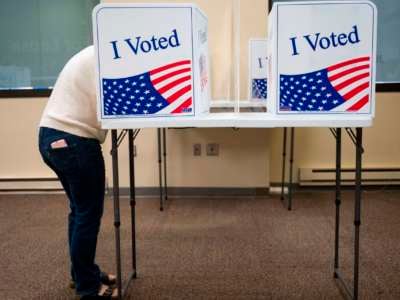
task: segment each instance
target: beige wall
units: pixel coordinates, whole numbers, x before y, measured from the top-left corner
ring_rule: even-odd
[[[48,176],[48,171],[41,162],[39,154],[37,150],[37,125],[44,104],[47,99],[35,98],[16,98],[14,99],[0,99],[0,178],[43,177]]]
[[[400,109],[400,93],[378,93],[376,101],[376,116],[372,127],[363,130],[363,139],[365,151],[363,158],[363,163],[365,167],[400,167],[400,140],[399,136],[400,124],[397,114]],[[335,167],[335,141],[328,129],[314,128],[298,128],[295,134],[295,168],[302,167]],[[282,142],[283,130],[274,130],[272,138],[276,142],[270,144],[271,162],[270,182],[280,182],[280,169],[281,165],[279,160],[272,158],[278,158],[282,151]],[[342,163],[343,167],[354,167],[355,163],[355,155],[354,148],[347,134],[343,130],[343,152]],[[294,172],[295,176],[297,181],[297,172]]]
[[[191,187],[266,187],[272,182],[280,182],[282,136],[282,129],[242,129],[238,131],[228,129],[168,129],[168,170],[170,186]],[[52,173],[42,162],[37,149],[37,125],[47,99],[43,98],[27,98],[23,99],[0,99],[0,178],[43,177],[52,177]],[[231,72],[232,54],[229,50],[233,42],[231,23],[232,9],[230,0],[200,0],[195,1],[209,17],[210,25],[210,51],[213,66],[212,81],[214,99],[232,97],[232,79]],[[365,130],[365,148],[364,165],[371,167],[400,167],[400,141],[396,133],[400,128],[396,113],[400,110],[400,93],[378,94],[374,126]],[[327,129],[296,129],[295,167],[325,167],[334,165],[334,141]],[[242,1],[241,22],[241,98],[247,98],[247,75],[248,56],[247,40],[252,37],[263,37],[266,33],[266,0]],[[137,137],[137,186],[158,186],[157,135],[155,129],[146,129]],[[120,155],[121,185],[128,186],[127,146],[126,141],[121,147]],[[347,137],[345,137],[343,165],[352,167],[354,160],[354,152]],[[220,157],[208,157],[204,155],[206,143],[220,143]],[[104,154],[106,159],[107,177],[111,179],[110,141],[109,136],[104,145]],[[194,143],[202,143],[203,156],[199,157],[192,156],[192,147]]]
[[[170,186],[204,187],[208,186],[219,187],[260,187],[267,186],[269,181],[268,150],[268,131],[259,129],[243,129],[236,131],[229,129],[169,129],[167,142],[169,182]],[[1,99],[0,104],[0,167],[0,178],[47,177],[55,176],[42,162],[37,149],[37,125],[47,99],[43,98],[26,98],[24,99]],[[158,180],[157,130],[152,129],[144,129],[139,135],[136,142],[138,155],[136,161],[138,186],[157,186]],[[120,161],[121,183],[122,187],[128,185],[127,143],[126,139],[120,148]],[[104,155],[106,160],[107,178],[112,179],[110,152],[110,134],[103,147]],[[205,144],[211,142],[220,144],[220,157],[205,157]],[[199,157],[193,157],[192,143],[201,143],[203,147],[203,155]]]

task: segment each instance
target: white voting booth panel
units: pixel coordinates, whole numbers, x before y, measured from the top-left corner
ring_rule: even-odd
[[[167,119],[195,117],[209,111],[209,71],[207,18],[196,6],[188,4],[163,4],[99,4],[93,11],[93,25],[94,43],[97,59],[97,69],[98,117],[104,128],[108,127],[122,119],[126,121],[144,118],[161,119]]]
[[[268,82],[267,78],[268,72],[267,68],[268,64],[267,54],[268,40],[266,39],[250,39],[249,42],[249,101],[262,101],[266,103],[267,97],[268,87],[267,89]]]
[[[362,115],[373,118],[375,106],[375,89],[377,13],[375,5],[368,1],[329,1],[317,2],[275,2],[269,17],[269,29],[268,36],[270,44],[268,54],[270,66],[269,75],[268,107],[270,112],[280,115],[304,115],[317,114],[322,118],[326,115],[345,115],[348,119]]]

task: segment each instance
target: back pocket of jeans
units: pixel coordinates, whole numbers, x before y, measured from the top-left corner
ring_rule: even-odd
[[[75,171],[73,170],[78,170],[78,163],[77,150],[75,145],[68,145],[67,147],[57,148],[53,148],[49,147],[48,152],[48,157],[54,167],[60,172],[67,172],[69,173]]]

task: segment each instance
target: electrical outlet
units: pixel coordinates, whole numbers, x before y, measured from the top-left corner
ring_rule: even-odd
[[[196,156],[201,156],[201,144],[193,144],[193,155]]]
[[[207,147],[206,152],[207,150],[207,156],[218,156],[219,154],[219,144],[215,143],[209,143],[208,145],[207,143]]]

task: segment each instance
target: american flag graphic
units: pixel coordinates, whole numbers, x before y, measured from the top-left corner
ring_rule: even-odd
[[[193,109],[192,100],[192,69],[190,60],[182,60],[159,67],[144,73],[129,77],[122,78],[106,79],[102,80],[104,116],[125,116],[162,115],[172,115],[192,113]]]
[[[331,111],[334,112],[355,112],[359,111],[369,103],[370,79],[371,79],[370,66],[370,57],[360,57],[347,60],[317,71],[298,75],[280,75],[280,111],[298,111],[321,112]]]
[[[267,99],[267,78],[263,78],[259,79],[252,79],[252,98],[255,99]]]

